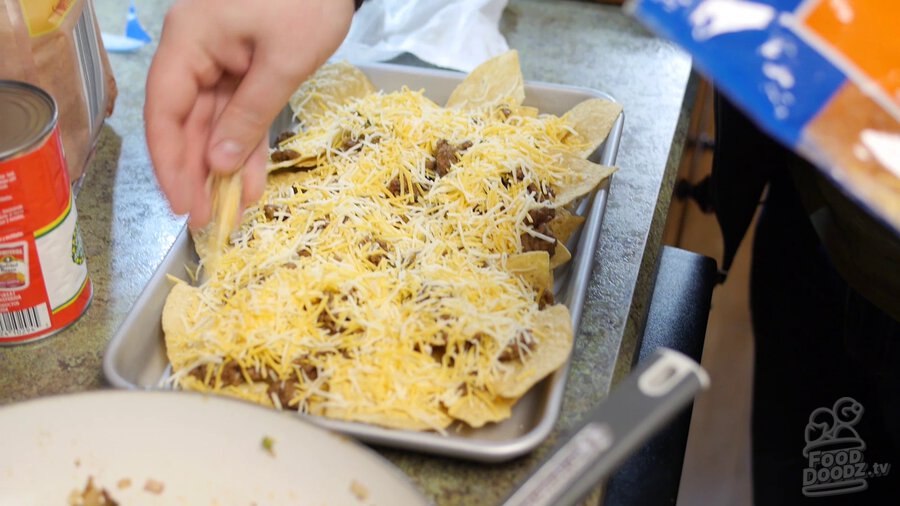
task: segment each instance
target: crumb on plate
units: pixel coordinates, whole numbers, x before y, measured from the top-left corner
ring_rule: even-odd
[[[105,488],[100,488],[96,487],[93,481],[93,477],[89,476],[86,484],[83,490],[76,489],[70,493],[68,502],[70,506],[118,506],[118,502],[113,499]]]
[[[261,441],[261,445],[262,449],[271,455],[271,456],[275,456],[274,446],[275,440],[269,436],[264,436]]]
[[[164,483],[151,479],[147,479],[147,480],[144,486],[144,490],[157,495],[161,494],[164,490]]]
[[[368,489],[363,485],[356,480],[352,480],[350,486],[351,491],[356,497],[360,501],[364,501],[368,499],[369,493]]]

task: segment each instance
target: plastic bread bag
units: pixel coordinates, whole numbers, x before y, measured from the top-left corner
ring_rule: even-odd
[[[104,120],[112,111],[116,93],[116,86],[106,54],[103,48],[92,4],[89,0],[3,0],[0,16],[0,79],[24,81],[36,85],[52,95],[59,109],[59,124],[71,182],[77,183],[85,168]]]
[[[633,0],[626,7],[652,30],[674,41],[691,54],[698,69],[770,135],[811,161],[833,185],[896,236],[900,234],[900,42],[895,33],[900,14],[900,1],[881,0]]]
[[[441,67],[468,72],[481,63],[508,50],[507,42],[499,30],[499,21],[508,0],[420,0],[413,2],[405,0],[369,0],[364,2],[354,17],[350,30],[343,44],[334,56],[334,60],[346,59],[358,63],[389,60],[405,53],[409,53],[428,63]]]

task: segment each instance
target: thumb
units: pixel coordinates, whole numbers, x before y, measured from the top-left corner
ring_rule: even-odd
[[[211,170],[218,173],[228,173],[239,169],[267,134],[269,127],[274,119],[287,102],[291,94],[307,75],[310,71],[286,73],[274,65],[268,65],[256,59],[230,98],[216,121],[210,139],[207,161]]]

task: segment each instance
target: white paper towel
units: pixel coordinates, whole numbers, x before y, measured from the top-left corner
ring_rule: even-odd
[[[499,30],[499,21],[508,0],[369,0],[363,4],[354,17],[348,36],[333,58],[359,63],[387,60],[407,52],[432,65],[469,72],[484,61],[508,50],[507,42]]]

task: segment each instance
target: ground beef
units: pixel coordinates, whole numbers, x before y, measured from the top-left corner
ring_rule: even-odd
[[[537,237],[532,236],[527,233],[522,233],[520,239],[522,244],[523,252],[538,251],[547,251],[551,257],[555,254],[557,240],[554,238],[552,242],[546,241]],[[538,232],[546,236],[553,237],[553,235],[546,223],[533,228]]]
[[[255,382],[266,381],[269,379],[268,370],[264,367],[255,368],[257,367],[251,367],[246,370],[247,374],[251,381]]]
[[[284,221],[290,213],[289,209],[285,206],[281,205],[266,204],[263,208],[263,212],[267,220],[271,221],[277,218],[280,221]]]
[[[555,302],[554,296],[552,291],[546,289],[542,289],[539,295],[538,300],[538,305],[540,310],[542,310],[549,306],[552,306]]]
[[[293,363],[300,368],[306,378],[312,381],[316,380],[318,376],[318,369],[314,365],[310,363],[305,359],[301,358],[302,359],[296,359]]]
[[[301,154],[291,149],[285,149],[283,150],[276,150],[270,155],[272,162],[277,163],[293,160],[301,158]]]
[[[221,386],[234,386],[242,384],[246,382],[239,363],[233,360],[227,360],[221,367],[221,374],[220,376]],[[200,381],[205,383],[206,377],[210,364],[204,364],[191,370],[188,375]],[[215,373],[218,372],[214,370],[210,382],[210,386],[214,386],[216,379]]]
[[[392,195],[397,196],[401,195],[402,189],[402,183],[399,177],[395,177],[388,183],[388,189]]]
[[[291,131],[284,131],[277,136],[273,147],[277,147],[277,146],[291,138],[296,134]]]
[[[501,175],[501,182],[505,188],[509,188],[514,183],[523,181],[525,177],[524,167],[517,167],[514,171],[508,172]],[[533,185],[529,185],[529,188],[534,187]]]
[[[331,315],[327,311],[323,310],[317,317],[317,322],[324,330],[330,334],[337,334],[339,331],[339,327],[337,323]]]
[[[432,345],[431,348],[431,356],[438,362],[442,362],[443,357],[446,352],[446,345]]]
[[[405,268],[411,268],[416,261],[418,257],[419,252],[417,250],[411,252],[404,260],[402,266]]]
[[[188,375],[195,378],[201,382],[205,382],[207,371],[208,365],[204,364],[205,365],[198,366],[189,371]]]
[[[531,183],[526,188],[527,192],[533,196],[537,202],[544,202],[552,200],[555,196],[554,191],[548,185],[544,191],[539,184]]]
[[[368,261],[377,266],[387,257],[387,253],[389,250],[389,244],[383,240],[367,238],[361,241],[358,246],[361,249],[372,251],[366,257]]]
[[[515,360],[520,360],[521,356],[519,347],[514,344],[507,345],[502,351],[498,359],[502,362],[509,362]]]
[[[548,207],[544,207],[542,208],[538,208],[531,210],[528,214],[531,219],[532,225],[534,227],[538,227],[551,221],[556,216],[556,209]]]
[[[436,144],[433,152],[434,160],[434,170],[438,175],[442,177],[449,173],[453,165],[459,161],[461,154],[473,145],[471,141],[467,141],[455,146],[445,139],[440,139]]]
[[[346,152],[349,151],[355,147],[360,143],[360,139],[351,135],[347,134],[344,138],[340,147],[340,151]]]
[[[290,379],[290,380],[270,382],[267,392],[270,396],[275,395],[279,400],[283,408],[291,407],[290,403],[294,396],[297,389],[298,383],[295,379]]]
[[[239,385],[245,382],[241,369],[240,364],[233,360],[231,360],[224,363],[221,374],[221,386],[234,386]]]
[[[499,359],[502,362],[507,362],[515,360],[521,361],[523,357],[529,349],[528,343],[531,334],[525,331],[517,334],[513,341],[506,346],[501,352]]]

